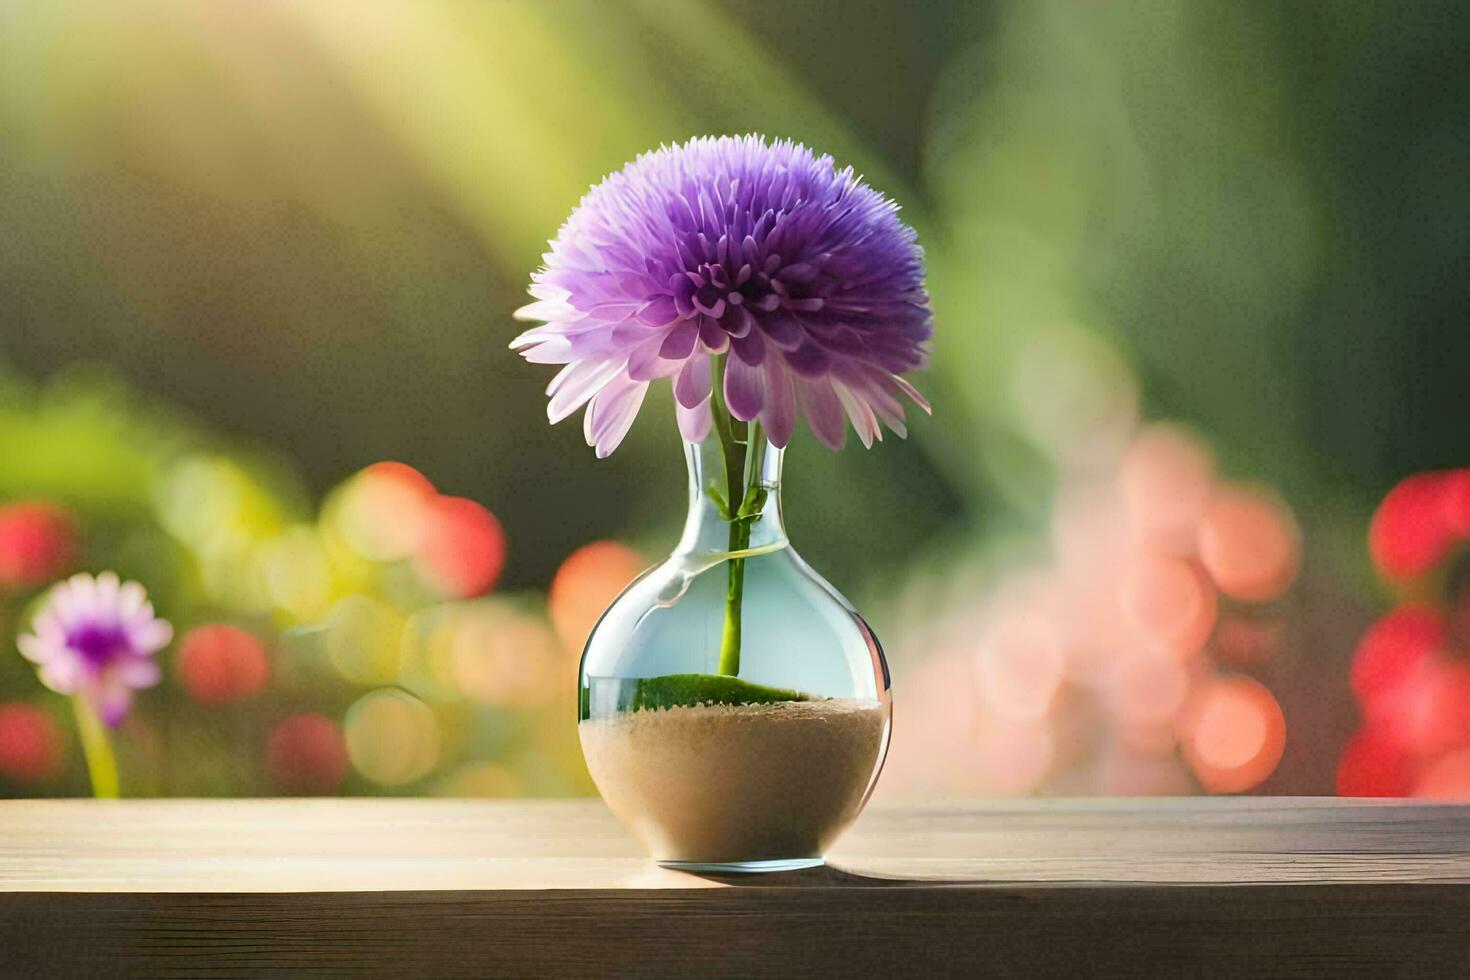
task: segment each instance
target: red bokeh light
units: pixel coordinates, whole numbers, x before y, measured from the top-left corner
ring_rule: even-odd
[[[505,562],[506,542],[501,525],[489,511],[477,502],[461,497],[438,497],[430,506],[426,527],[417,555],[418,568],[425,582],[445,596],[467,598],[488,593],[497,582]]]
[[[548,611],[557,635],[568,651],[580,653],[589,633],[611,602],[643,569],[645,562],[637,552],[625,545],[612,541],[594,541],[572,552],[564,561],[553,578],[548,591]]]
[[[1133,525],[1142,540],[1171,554],[1189,554],[1193,552],[1196,527],[1210,497],[1214,479],[1214,459],[1204,444],[1185,429],[1165,423],[1150,425],[1137,435],[1127,450],[1119,470],[1119,488]]]
[[[199,627],[189,632],[182,640],[179,665],[181,678],[186,689],[195,700],[207,704],[219,704],[253,696],[263,688],[269,676],[269,661],[264,647],[253,634],[233,626],[217,624]]]
[[[270,731],[267,747],[267,772],[272,783],[280,792],[297,795],[324,795],[336,792],[346,775],[348,759],[344,738],[338,726],[328,718],[320,714],[302,713],[283,718]]]
[[[1470,469],[1459,469],[1444,474],[1444,482],[1441,492],[1445,521],[1450,530],[1462,537],[1470,538]]]
[[[1397,722],[1395,731],[1407,746],[1427,756],[1437,755],[1470,744],[1470,664],[1441,657],[1427,660],[1402,687],[1395,699]]]
[[[0,704],[0,775],[23,782],[37,782],[49,779],[59,774],[63,758],[62,737],[60,729],[53,717],[47,712],[34,706],[22,703]]]
[[[1429,767],[1415,785],[1414,796],[1439,800],[1465,802],[1470,801],[1470,749],[1463,749],[1447,755]]]
[[[1447,495],[1452,486],[1443,472],[1429,472],[1411,475],[1393,488],[1379,505],[1369,529],[1369,550],[1375,564],[1385,576],[1395,579],[1411,579],[1427,573],[1447,555],[1457,536],[1449,519]]]
[[[1337,776],[1337,794],[1346,797],[1400,797],[1410,795],[1414,758],[1384,726],[1370,726],[1356,733],[1346,747],[1339,761]]]
[[[1370,709],[1380,704],[1420,669],[1427,659],[1442,647],[1444,636],[1443,619],[1436,610],[1420,606],[1405,606],[1394,610],[1379,620],[1364,636],[1360,642],[1351,667],[1351,686],[1360,703]]]
[[[1203,786],[1212,793],[1238,793],[1256,786],[1273,772],[1284,750],[1286,729],[1284,716],[1275,698],[1265,686],[1247,676],[1235,675],[1211,678],[1203,683],[1181,716],[1182,746],[1185,757]]]
[[[1466,565],[1449,563],[1470,536],[1470,469],[1416,473],[1394,487],[1379,506],[1369,530],[1369,551],[1384,577],[1410,585],[1416,604],[1400,606],[1378,621],[1361,640],[1352,665],[1351,685],[1368,721],[1344,752],[1340,763],[1339,790],[1345,795],[1412,795],[1451,799],[1470,798],[1470,583]]]
[[[1180,657],[1190,656],[1201,649],[1214,626],[1218,610],[1218,596],[1209,582],[1188,561],[1163,557],[1148,557],[1136,560],[1119,582],[1119,602],[1125,618],[1142,640],[1162,646]]]
[[[987,628],[978,645],[976,665],[980,693],[994,714],[1013,721],[1033,721],[1042,717],[1048,712],[1061,686],[1066,659],[1058,629],[1050,619],[1023,609],[1002,617]]]
[[[0,506],[0,586],[30,587],[44,584],[60,577],[75,561],[79,550],[79,539],[76,523],[70,513],[60,506],[45,502],[20,502]]]
[[[364,479],[374,486],[375,492],[386,492],[390,489],[410,499],[428,500],[438,493],[432,482],[417,469],[407,464],[390,460],[377,462],[366,467],[361,474]]]
[[[1175,658],[1158,654],[1128,654],[1111,666],[1104,689],[1105,702],[1120,725],[1127,727],[1158,727],[1172,724],[1189,690],[1189,679],[1185,669]]]
[[[1274,599],[1287,589],[1296,577],[1300,562],[1300,537],[1291,515],[1285,507],[1264,494],[1246,489],[1228,489],[1218,493],[1206,509],[1199,528],[1199,552],[1202,563],[1222,592],[1237,599],[1260,602]]]
[[[438,496],[433,484],[415,468],[401,462],[385,461],[368,466],[349,484],[345,499],[345,530],[352,546],[365,556],[376,561],[393,561],[408,557],[421,545],[429,523],[430,512]]]
[[[1298,577],[1302,555],[1301,529],[1289,507],[1269,488],[1222,482],[1209,446],[1182,427],[1162,423],[1139,429],[1119,456],[1062,473],[1051,513],[1051,554],[992,580],[988,563],[969,569],[938,590],[952,598],[937,609],[916,603],[925,624],[905,642],[926,683],[905,676],[894,741],[902,792],[959,795],[1046,789],[1056,792],[1236,793],[1257,787],[1275,771],[1285,749],[1286,719],[1273,693],[1252,677],[1220,677],[1222,665],[1259,668],[1302,639],[1289,635],[1284,609],[1261,609],[1255,604],[1278,600]],[[1048,750],[1021,761],[1019,746],[1004,739],[1016,730]],[[949,719],[943,738],[935,733],[935,719]]]

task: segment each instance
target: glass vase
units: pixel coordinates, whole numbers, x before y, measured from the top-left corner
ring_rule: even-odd
[[[638,578],[608,608],[588,640],[580,665],[579,732],[588,769],[612,812],[659,864],[697,871],[768,871],[820,865],[827,845],[857,816],[873,789],[887,749],[891,716],[889,675],[878,639],[852,605],[801,559],[788,540],[782,516],[781,483],[782,451],[743,426],[686,445],[690,506],[681,539],[671,555]]]

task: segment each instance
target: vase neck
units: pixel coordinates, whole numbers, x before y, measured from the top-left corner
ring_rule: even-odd
[[[781,486],[783,451],[767,441],[756,426],[741,423],[726,435],[716,431],[700,443],[684,443],[689,483],[689,507],[684,530],[674,554],[729,555],[751,551],[766,552],[783,547],[788,543],[782,515]]]

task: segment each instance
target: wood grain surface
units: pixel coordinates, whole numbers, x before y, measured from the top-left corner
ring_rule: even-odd
[[[347,800],[293,801],[16,801],[0,803],[0,966],[6,976],[316,973],[403,976],[494,975],[757,975],[1191,974],[1470,975],[1470,806],[1237,797],[1236,799],[982,802],[874,806],[840,843],[826,869],[775,876],[708,878],[662,870],[646,862],[598,802]]]

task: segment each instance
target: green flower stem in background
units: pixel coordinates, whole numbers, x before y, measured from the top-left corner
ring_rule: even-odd
[[[759,423],[742,421],[732,417],[724,403],[722,393],[723,356],[713,359],[712,413],[714,425],[722,446],[726,475],[725,493],[714,495],[729,523],[728,553],[735,555],[749,549],[752,525],[759,520],[768,492],[760,485],[765,443]],[[739,673],[742,632],[742,612],[745,564],[744,557],[731,557],[728,562],[726,606],[718,668],[720,674],[733,677]]]
[[[115,799],[119,797],[119,782],[116,762],[106,730],[95,712],[82,696],[75,696],[71,698],[94,797],[100,799]]]

